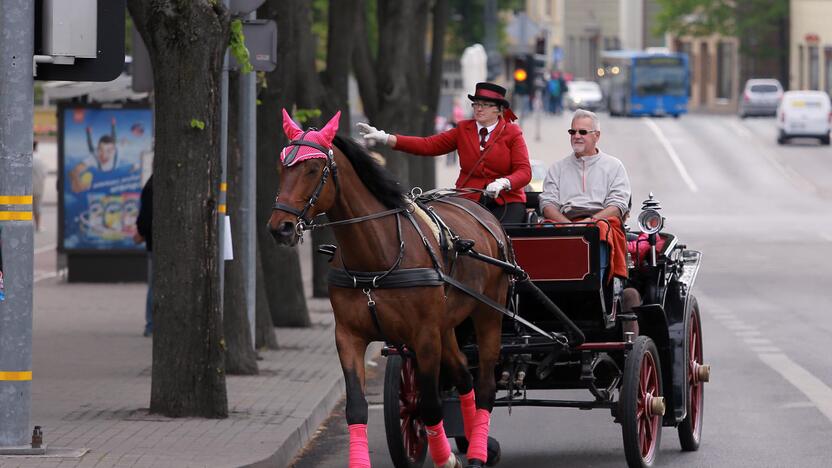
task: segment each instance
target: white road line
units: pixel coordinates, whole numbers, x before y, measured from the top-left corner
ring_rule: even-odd
[[[768,339],[764,338],[746,338],[742,340],[747,344],[750,345],[761,345],[766,346],[774,344]]]
[[[656,135],[659,141],[665,149],[668,155],[682,178],[692,192],[698,192],[698,187],[689,174],[675,150],[670,143],[661,130],[652,119],[644,117],[643,120],[647,125]]]
[[[746,126],[735,120],[729,120],[729,124],[742,136],[746,138],[753,138],[753,134],[751,132]]]
[[[780,353],[762,353],[758,355],[762,361],[778,373],[810,399],[823,415],[832,421],[832,389],[819,379],[784,354]]]
[[[51,244],[36,248],[34,250],[34,255],[37,255],[42,253],[51,251],[56,249],[57,245],[55,244]]]
[[[741,331],[738,331],[734,332],[736,336],[741,337],[748,337],[757,336],[761,335],[761,332],[757,330],[745,330]]]
[[[781,349],[775,346],[760,346],[758,347],[752,346],[751,349],[754,352],[759,354],[764,353],[782,353]]]

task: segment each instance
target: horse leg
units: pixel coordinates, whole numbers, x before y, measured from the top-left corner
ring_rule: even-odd
[[[450,445],[444,430],[442,418],[442,407],[439,392],[439,376],[441,357],[441,350],[437,350],[436,344],[440,342],[440,334],[439,330],[424,332],[417,337],[416,342],[413,346],[416,356],[417,371],[420,394],[420,412],[427,431],[429,452],[436,467],[441,468],[455,468],[460,467],[459,461],[451,452]]]
[[[479,358],[479,370],[475,394],[476,400],[476,412],[469,439],[469,447],[467,455],[469,466],[483,466],[487,460],[488,437],[491,412],[493,408],[496,394],[496,385],[494,373],[499,356],[501,344],[501,326],[502,316],[488,308],[479,308],[473,315]]]
[[[442,339],[442,365],[443,371],[447,372],[454,383],[459,394],[460,402],[460,407],[463,419],[464,431],[466,438],[470,440],[471,432],[475,419],[476,408],[475,403],[475,393],[473,389],[473,377],[468,369],[466,360],[459,348],[454,329],[450,328],[443,332]]]
[[[364,394],[365,376],[364,357],[368,343],[367,339],[348,332],[336,324],[336,345],[345,380],[346,392],[346,415],[349,431],[349,468],[371,468],[367,435],[368,405]]]

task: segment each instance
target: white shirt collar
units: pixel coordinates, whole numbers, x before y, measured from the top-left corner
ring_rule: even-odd
[[[479,134],[480,129],[485,128],[486,128],[489,134],[493,131],[499,122],[499,118],[493,125],[486,127],[485,127],[478,122],[477,123],[477,131]]]

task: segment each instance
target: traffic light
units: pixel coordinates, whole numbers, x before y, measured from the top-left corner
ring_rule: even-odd
[[[531,74],[529,73],[526,59],[523,57],[515,57],[514,62],[514,71],[513,75],[514,79],[514,94],[525,95],[529,94],[529,86]]]

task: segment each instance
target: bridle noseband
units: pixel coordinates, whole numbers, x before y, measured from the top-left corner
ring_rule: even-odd
[[[337,174],[337,169],[332,148],[327,148],[317,143],[303,140],[307,133],[316,129],[310,129],[302,134],[300,139],[290,141],[287,146],[295,146],[295,148],[287,154],[283,161],[284,167],[289,167],[294,161],[301,146],[306,146],[314,148],[320,151],[327,156],[327,162],[317,186],[312,195],[302,210],[293,207],[280,202],[278,193],[273,206],[273,210],[278,210],[290,213],[296,216],[298,221],[295,227],[296,232],[300,237],[307,226],[312,226],[312,220],[307,218],[308,213],[318,200],[331,172],[336,188],[336,192],[340,190]]]

